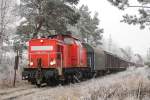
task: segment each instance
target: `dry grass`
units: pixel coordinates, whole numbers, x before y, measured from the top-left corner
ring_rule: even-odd
[[[49,88],[40,92],[24,96],[20,97],[17,99],[15,100],[150,100],[150,68],[146,67],[142,68],[133,68],[129,69],[126,71],[98,78],[89,80],[81,83],[73,84],[72,84],[65,86],[49,87]]]
[[[1,59],[2,61],[0,65],[0,89],[6,88],[10,88],[13,87],[14,73],[14,64],[15,60],[14,59],[16,58],[14,58],[16,54],[12,52],[12,53],[11,55],[7,55]],[[16,86],[23,84],[24,84],[24,81],[23,83],[21,75],[22,71],[22,68],[26,66],[27,62],[27,61],[24,57],[23,59],[19,59],[19,63],[18,70],[16,72]]]
[[[9,71],[8,74],[1,74],[2,76],[1,77],[3,78],[0,78],[0,89],[14,88],[13,84],[14,80],[14,73],[12,70],[11,74]],[[21,77],[21,73],[17,71],[16,80],[15,84],[16,83],[15,87],[22,86],[20,85],[28,84],[24,81],[22,81]]]
[[[99,86],[99,89],[95,90],[97,91],[92,91],[94,90],[89,91],[91,95],[90,100],[149,100],[150,98],[150,80],[148,78],[148,74],[150,74],[150,73],[148,73],[150,69],[148,68],[144,69],[140,68],[142,69],[136,69],[125,75],[125,73],[123,76],[120,75],[124,73],[125,72],[116,74],[121,76],[122,77],[118,77],[117,75],[117,79],[112,77],[110,79],[116,80],[114,81],[116,82],[108,83],[106,82],[107,85]],[[115,74],[114,77],[116,77]]]
[[[37,93],[22,97],[17,100],[21,100],[45,100],[150,100],[150,82],[149,78],[150,74],[150,68],[144,67],[145,68],[129,69],[126,71],[110,75],[105,76],[100,78],[94,79],[80,83],[76,84],[72,84],[65,86],[59,86],[52,88],[47,89],[49,90],[42,91],[39,93]]]

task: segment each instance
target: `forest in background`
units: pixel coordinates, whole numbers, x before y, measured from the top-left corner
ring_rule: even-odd
[[[89,43],[93,46],[97,46],[115,54],[130,61],[138,62],[142,60],[142,57],[138,54],[134,54],[131,47],[122,48],[112,41],[111,37],[111,35],[109,39],[103,39],[103,34],[107,34],[108,33],[104,33],[104,29],[101,27],[98,13],[96,13],[92,16],[88,6],[84,5],[80,6],[82,7],[76,7],[80,0],[20,0],[20,3],[15,0],[0,0],[0,73],[1,71],[0,78],[1,82],[5,84],[5,80],[7,84],[7,81],[12,82],[14,70],[14,58],[16,54],[16,50],[19,50],[20,59],[18,75],[18,79],[22,79],[21,78],[20,74],[23,67],[27,66],[28,62],[27,61],[27,57],[26,44],[29,39],[43,36],[47,36],[55,33],[60,34],[65,34],[69,31],[74,35],[78,37],[83,42]],[[122,4],[124,0],[117,0],[115,1],[120,3],[118,5]],[[116,2],[110,0],[114,5],[115,3]]]

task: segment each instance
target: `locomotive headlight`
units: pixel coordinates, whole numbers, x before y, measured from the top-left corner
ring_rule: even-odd
[[[51,62],[50,60],[50,65],[55,65],[56,64],[56,60],[52,60]]]
[[[34,65],[33,64],[33,62],[30,62],[30,66]]]
[[[41,43],[43,43],[43,40],[40,40]]]

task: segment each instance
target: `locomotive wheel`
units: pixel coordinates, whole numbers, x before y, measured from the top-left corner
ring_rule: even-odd
[[[57,78],[49,78],[47,81],[47,85],[50,86],[55,86],[59,84],[57,83],[59,83]]]

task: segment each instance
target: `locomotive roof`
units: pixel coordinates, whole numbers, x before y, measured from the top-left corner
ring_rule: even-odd
[[[58,37],[68,37],[72,38],[76,40],[80,40],[79,41],[81,40],[77,38],[76,37],[71,35],[72,34],[58,34],[54,35],[50,35],[47,37],[36,38],[32,38],[31,40],[42,39],[54,39],[60,42],[61,42],[61,39]]]
[[[48,38],[53,38],[59,36],[65,37],[69,37],[75,39],[76,40],[80,40],[71,34],[57,34],[55,35],[49,35]]]

